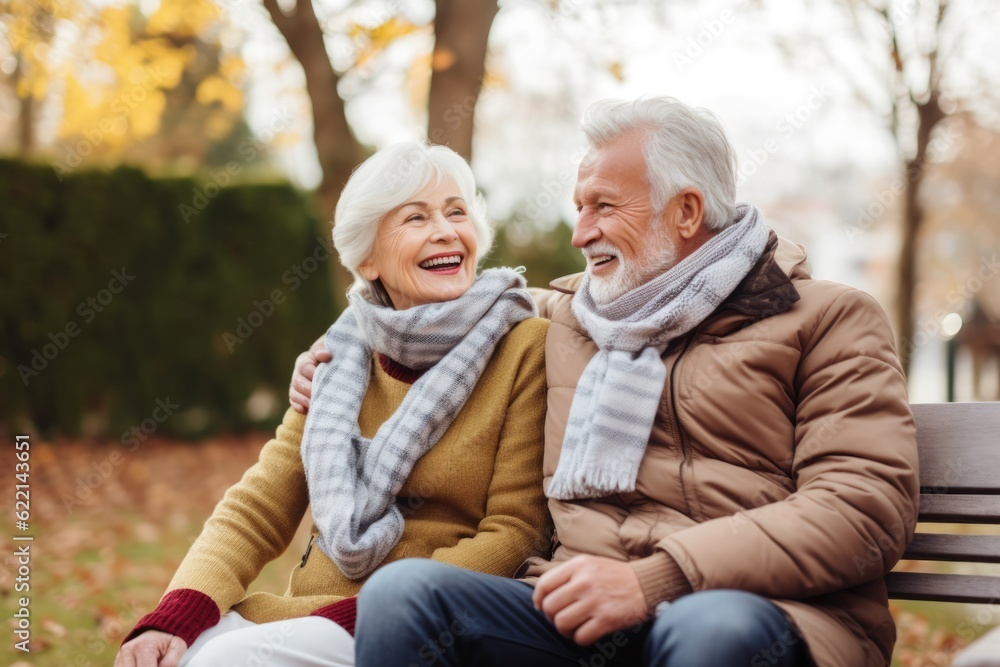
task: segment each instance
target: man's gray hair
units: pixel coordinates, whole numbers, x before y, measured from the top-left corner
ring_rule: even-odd
[[[626,134],[637,130],[644,133],[643,151],[647,167],[647,178],[651,187],[651,202],[656,213],[661,213],[671,198],[686,187],[696,187],[704,197],[704,223],[709,230],[720,231],[735,222],[736,156],[720,121],[708,110],[689,106],[672,97],[642,97],[634,101],[604,100],[592,104],[584,115],[581,128],[593,148],[603,148]]]
[[[377,152],[356,168],[345,186],[337,204],[334,219],[333,240],[341,262],[353,275],[355,280],[350,291],[357,291],[373,302],[388,306],[392,305],[383,287],[364,278],[357,269],[374,253],[379,226],[385,216],[411,199],[424,188],[450,180],[454,182],[468,209],[468,215],[474,226],[477,240],[476,264],[489,252],[492,245],[494,231],[487,218],[485,202],[476,189],[473,173],[467,161],[450,148],[415,142],[401,142],[387,147]]]

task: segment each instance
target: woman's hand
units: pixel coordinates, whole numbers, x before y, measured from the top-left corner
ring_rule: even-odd
[[[184,640],[179,637],[168,633],[155,630],[147,630],[135,638],[124,644],[120,650],[114,663],[114,667],[178,667],[181,658],[188,648]]]
[[[308,351],[299,355],[296,359],[289,391],[290,404],[293,409],[301,414],[307,414],[311,398],[312,382],[318,364],[332,360],[332,355],[326,350],[324,336],[320,336],[312,345]]]

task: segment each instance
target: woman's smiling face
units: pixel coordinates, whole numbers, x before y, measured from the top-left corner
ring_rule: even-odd
[[[468,290],[475,280],[477,243],[475,227],[469,215],[468,207],[454,182],[445,178],[439,183],[432,183],[402,205],[391,211],[381,220],[373,254],[357,270],[369,281],[379,280],[397,310],[458,298]]]

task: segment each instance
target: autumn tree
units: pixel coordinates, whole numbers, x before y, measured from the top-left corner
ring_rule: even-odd
[[[920,254],[922,280],[917,295],[925,310],[915,333],[916,338],[934,334],[936,327],[929,324],[941,322],[957,313],[964,321],[956,339],[971,359],[971,394],[974,400],[1000,400],[1000,381],[994,381],[991,393],[987,391],[983,380],[1000,377],[1000,193],[996,185],[1000,180],[1000,130],[982,125],[970,112],[956,113],[950,124],[952,140],[962,147],[951,160],[941,164],[928,177],[924,184],[927,216],[924,225],[924,241]]]
[[[213,148],[233,135],[250,135],[243,118],[242,61],[237,54],[224,52],[217,35],[223,19],[217,6],[210,0],[163,0],[147,18],[133,5],[113,5],[102,8],[95,25],[98,36],[86,61],[64,76],[63,111],[58,130],[54,164],[61,175],[83,163],[115,163],[123,161],[158,166],[180,161],[196,165],[212,164]]]
[[[933,145],[937,132],[953,113],[985,107],[996,87],[996,71],[988,71],[982,54],[972,54],[966,37],[989,24],[991,9],[962,0],[929,0],[902,2],[891,0],[828,0],[807,3],[812,10],[807,26],[792,39],[779,39],[779,44],[795,61],[807,53],[821,52],[829,64],[839,71],[857,101],[880,117],[897,151],[900,175],[891,189],[893,199],[898,195],[901,205],[900,246],[896,271],[896,295],[894,311],[898,346],[904,370],[908,372],[915,325],[915,289],[918,282],[919,245],[926,217],[922,188],[936,152]],[[846,19],[847,30],[840,34],[831,28],[830,15],[839,15]],[[821,9],[827,19],[819,19]]]
[[[448,145],[466,158],[471,158],[475,106],[484,77],[488,37],[497,9],[497,0],[437,0],[434,24],[435,44],[431,62],[432,70],[428,103],[428,137],[431,142]],[[355,166],[366,157],[367,151],[353,135],[347,122],[343,100],[337,92],[341,74],[334,69],[326,47],[324,31],[311,0],[297,0],[286,10],[275,0],[263,0],[264,5],[304,72],[314,123],[314,138],[323,176],[320,188],[320,197],[324,211],[332,211],[344,183]],[[370,35],[381,36],[383,44],[406,31],[384,29],[401,25],[398,16],[392,12],[368,30]],[[460,111],[459,122],[445,118],[449,111]]]
[[[24,156],[30,155],[36,147],[36,120],[39,108],[53,79],[58,76],[59,59],[51,50],[58,22],[70,18],[83,18],[80,6],[75,0],[0,0],[0,20],[5,38],[5,45],[13,64],[8,73],[18,105],[17,126],[17,145],[19,153]]]
[[[950,0],[935,0],[927,11],[930,15],[923,23],[924,38],[914,35],[908,40],[901,39],[901,31],[921,17],[908,16],[888,1],[883,4],[850,2],[851,10],[855,12],[859,31],[863,30],[864,17],[857,16],[857,12],[871,12],[881,20],[880,36],[883,46],[883,58],[892,66],[888,82],[889,103],[888,128],[893,138],[902,164],[903,188],[902,229],[896,283],[895,319],[901,360],[904,372],[908,372],[911,358],[909,352],[913,339],[915,319],[914,299],[917,280],[917,260],[918,240],[926,215],[920,196],[930,158],[929,149],[934,129],[946,118],[947,113],[942,103],[944,72],[942,46]]]
[[[475,108],[484,76],[488,37],[497,9],[497,0],[437,0],[433,25],[435,42],[430,60],[431,70],[427,132],[430,141],[449,146],[465,157],[471,158]],[[358,141],[349,127],[345,110],[345,101],[337,91],[342,74],[335,69],[327,49],[324,29],[312,0],[295,0],[287,7],[274,0],[263,0],[264,6],[302,68],[311,105],[314,128],[314,140],[322,172],[322,179],[319,189],[319,203],[323,217],[330,219],[341,191],[354,167],[366,158],[370,151]],[[394,11],[383,12],[375,25],[366,28],[370,42],[383,46],[394,37],[407,32],[398,15],[398,6]],[[342,285],[349,278],[340,270]]]

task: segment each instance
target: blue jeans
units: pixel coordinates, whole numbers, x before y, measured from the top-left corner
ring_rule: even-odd
[[[812,664],[804,640],[774,604],[762,597],[741,591],[717,590],[694,593],[680,598],[654,619],[608,635],[591,646],[580,646],[560,635],[548,618],[532,606],[532,586],[514,580],[474,572],[428,560],[408,559],[389,564],[376,572],[363,587],[358,602],[355,655],[357,667],[429,667],[433,666],[504,667],[726,667],[736,665],[750,667],[804,667]]]

